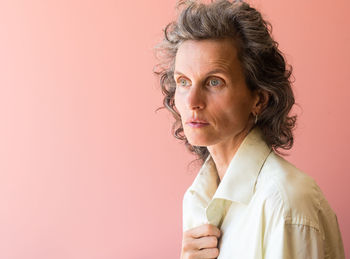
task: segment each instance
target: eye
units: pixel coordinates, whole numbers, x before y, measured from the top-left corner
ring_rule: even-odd
[[[177,82],[179,86],[184,87],[188,86],[189,85],[189,81],[186,79],[182,77],[183,78],[179,78]]]
[[[224,84],[223,80],[222,80],[218,78],[213,78],[209,80],[208,83],[209,86],[216,87],[222,86]]]

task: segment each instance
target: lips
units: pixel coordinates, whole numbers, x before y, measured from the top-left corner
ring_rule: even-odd
[[[200,124],[209,124],[207,121],[199,119],[191,119],[193,118],[190,119],[185,123],[189,124],[187,123]]]
[[[199,122],[192,122],[194,121],[187,123],[188,124],[192,124],[197,125],[195,124],[202,125],[209,125],[209,123]]]
[[[199,128],[204,127],[209,125],[210,124],[206,121],[202,119],[197,118],[193,119],[195,118],[191,118],[185,123],[191,127],[195,128]]]

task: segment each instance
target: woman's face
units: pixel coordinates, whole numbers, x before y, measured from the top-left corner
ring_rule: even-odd
[[[249,129],[253,124],[253,118],[252,114],[258,101],[257,95],[249,90],[246,84],[241,66],[237,56],[237,50],[232,40],[227,39],[223,40],[204,40],[198,41],[188,40],[183,42],[180,46],[176,55],[174,79],[176,83],[175,102],[176,108],[180,114],[185,135],[191,145],[198,146],[209,146],[217,144],[223,141],[235,140],[233,139]],[[196,123],[196,120],[201,123]]]

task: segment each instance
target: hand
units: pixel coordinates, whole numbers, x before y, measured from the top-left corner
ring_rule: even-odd
[[[209,224],[205,224],[198,227],[189,230],[183,233],[182,248],[181,255],[181,259],[198,259],[207,258],[211,259],[217,258],[219,254],[219,250],[217,247],[218,239],[221,235],[220,230],[216,226]]]

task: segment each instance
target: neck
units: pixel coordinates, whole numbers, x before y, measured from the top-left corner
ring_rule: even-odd
[[[251,128],[248,128],[243,130],[234,136],[229,139],[226,139],[214,145],[210,146],[207,147],[210,154],[215,164],[220,180],[220,182],[223,178],[230,163],[232,159],[236,153],[239,147],[249,132]]]

